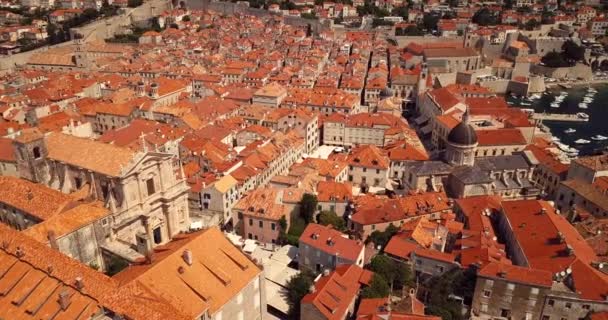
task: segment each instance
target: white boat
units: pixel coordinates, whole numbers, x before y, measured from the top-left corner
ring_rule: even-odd
[[[589,120],[589,115],[583,112],[580,112],[576,114],[578,117],[585,120]]]
[[[597,93],[597,90],[595,88],[591,87],[590,86],[587,90],[587,92],[593,93]]]
[[[593,98],[589,98],[585,97],[583,100],[583,102],[588,103],[589,103],[593,102]]]
[[[560,138],[555,136],[553,136],[552,135],[551,140],[555,142],[559,142],[560,140]]]
[[[583,139],[579,139],[574,142],[577,144],[589,144],[591,141]]]
[[[534,94],[530,96],[530,97],[528,98],[532,100],[541,98],[541,95],[539,94]]]
[[[581,109],[586,109],[588,108],[588,104],[584,102],[582,102],[578,104],[578,107]]]
[[[598,135],[595,136],[591,138],[592,140],[599,141],[608,140],[608,137],[604,136],[598,134]]]
[[[529,106],[533,103],[529,102],[520,102],[519,105],[525,106]]]
[[[576,129],[570,128],[569,128],[563,132],[568,134],[572,133],[575,133],[576,131]]]
[[[552,102],[550,106],[553,108],[559,108],[560,106],[561,105],[557,102]]]

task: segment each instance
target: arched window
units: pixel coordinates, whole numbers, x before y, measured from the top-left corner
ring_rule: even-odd
[[[34,159],[38,159],[42,157],[41,156],[40,147],[34,147],[33,150]]]

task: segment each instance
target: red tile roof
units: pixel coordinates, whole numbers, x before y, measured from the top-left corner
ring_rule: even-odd
[[[309,223],[300,237],[299,241],[306,244],[311,247],[333,256],[339,256],[357,263],[357,259],[360,255],[364,247],[363,243],[359,241],[350,239],[344,236],[341,232],[334,229],[330,226],[324,226],[312,223]]]
[[[5,138],[0,137],[0,161],[5,162],[16,162],[16,159],[11,139]]]
[[[488,278],[497,279],[504,279],[505,281],[514,282],[526,285],[539,286],[550,288],[553,282],[552,277],[552,273],[547,271],[512,265],[503,264],[496,262],[491,262],[478,271],[478,275]]]
[[[396,222],[406,219],[451,209],[447,195],[442,192],[428,192],[420,194],[411,195],[389,199],[370,196],[366,196],[360,197],[355,200],[356,206],[356,211],[351,218],[352,221],[363,225],[367,225],[381,223]]]
[[[341,320],[345,318],[349,307],[357,297],[361,284],[362,277],[369,272],[356,265],[352,265],[346,266],[342,265],[327,276],[323,276],[314,284],[315,292],[305,295],[300,304],[312,304],[327,320]]]
[[[525,138],[519,129],[498,129],[496,130],[477,130],[476,132],[479,146],[493,146],[516,145],[527,145]]]

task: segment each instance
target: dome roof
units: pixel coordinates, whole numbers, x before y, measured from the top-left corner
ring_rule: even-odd
[[[477,143],[477,136],[475,131],[473,127],[465,122],[461,122],[455,127],[449,133],[447,138],[448,142],[455,144],[462,145],[473,145]]]

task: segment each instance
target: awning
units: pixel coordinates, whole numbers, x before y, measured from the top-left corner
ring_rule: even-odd
[[[427,122],[429,119],[430,118],[426,115],[421,115],[421,116],[415,119],[414,118],[414,122],[418,125],[422,125],[420,124]]]
[[[427,125],[421,128],[421,132],[424,134],[422,135],[426,135],[432,132],[432,124],[427,124]]]

